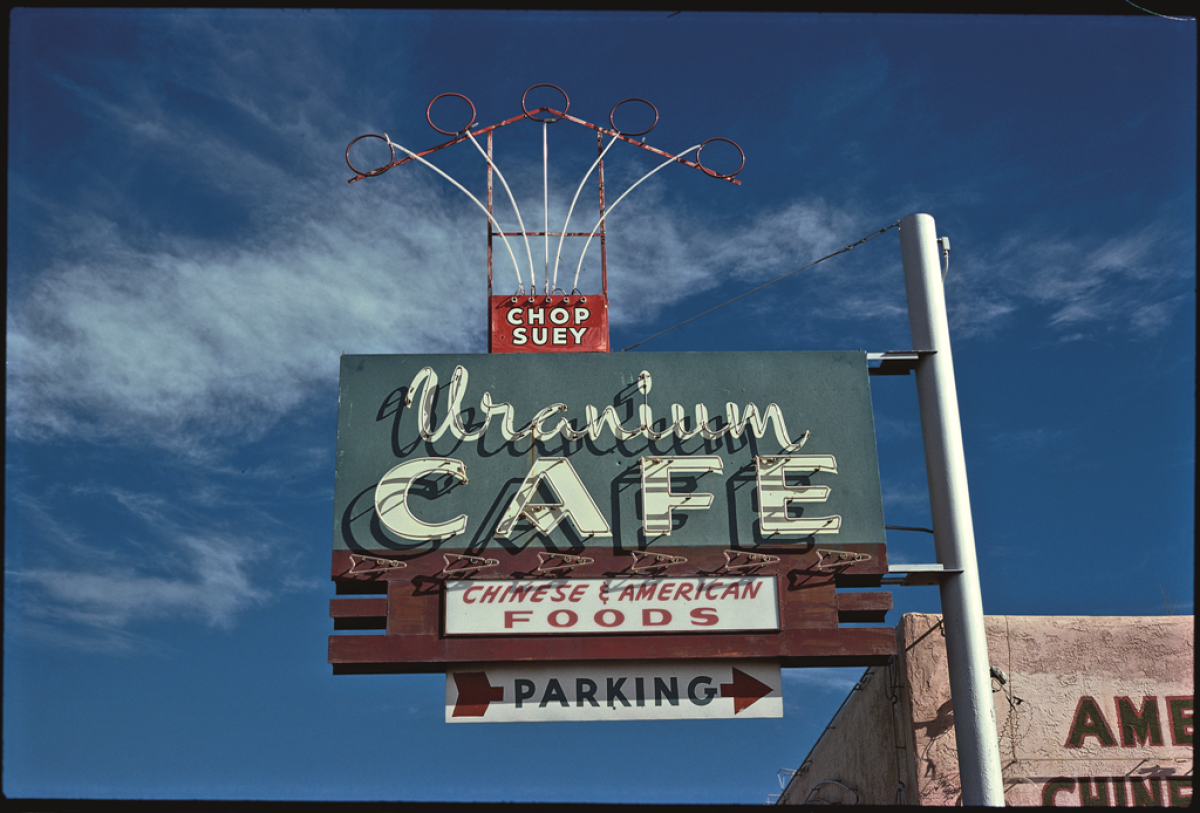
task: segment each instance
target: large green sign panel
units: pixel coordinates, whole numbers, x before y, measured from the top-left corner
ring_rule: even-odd
[[[563,552],[602,549],[615,552],[691,547],[749,548],[784,545],[884,543],[884,528],[866,357],[862,352],[495,355],[347,355],[342,357],[336,471],[334,549],[370,552],[433,550],[486,555],[530,549]]]

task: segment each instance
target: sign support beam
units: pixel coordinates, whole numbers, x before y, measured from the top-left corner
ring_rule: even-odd
[[[912,214],[900,223],[901,250],[913,346],[921,354],[916,366],[916,379],[937,558],[947,572],[940,585],[963,805],[1005,806],[982,603],[943,284],[937,249],[935,221],[929,214]]]

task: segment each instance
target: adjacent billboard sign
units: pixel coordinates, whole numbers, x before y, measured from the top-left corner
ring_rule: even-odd
[[[520,660],[520,654],[553,660],[732,657],[782,659],[784,665],[876,662],[895,650],[890,630],[841,627],[849,621],[883,621],[890,593],[847,593],[844,588],[876,586],[888,568],[866,358],[862,353],[576,353],[341,357],[332,575],[341,595],[386,595],[386,600],[335,598],[331,609],[337,630],[385,630],[384,634],[334,635],[329,656],[337,671],[441,671],[456,663]],[[672,590],[645,587],[659,579]]]
[[[651,662],[636,662],[536,664],[522,663],[449,670],[446,681],[446,722],[536,722],[744,718],[783,717],[779,663],[727,661]]]

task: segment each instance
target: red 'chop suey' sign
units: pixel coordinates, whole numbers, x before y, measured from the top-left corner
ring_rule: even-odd
[[[568,296],[542,296],[520,295],[490,297],[490,352],[495,353],[554,352],[609,352],[608,309],[606,296],[593,294]]]

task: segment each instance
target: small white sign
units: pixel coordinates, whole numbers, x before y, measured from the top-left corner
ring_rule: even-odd
[[[770,630],[780,629],[775,577],[664,578],[452,581],[446,587],[445,635],[464,635],[712,632]]]
[[[491,665],[448,671],[446,686],[446,722],[528,722],[745,718],[782,718],[781,670],[778,662],[748,661],[690,661],[638,662],[611,662]]]

